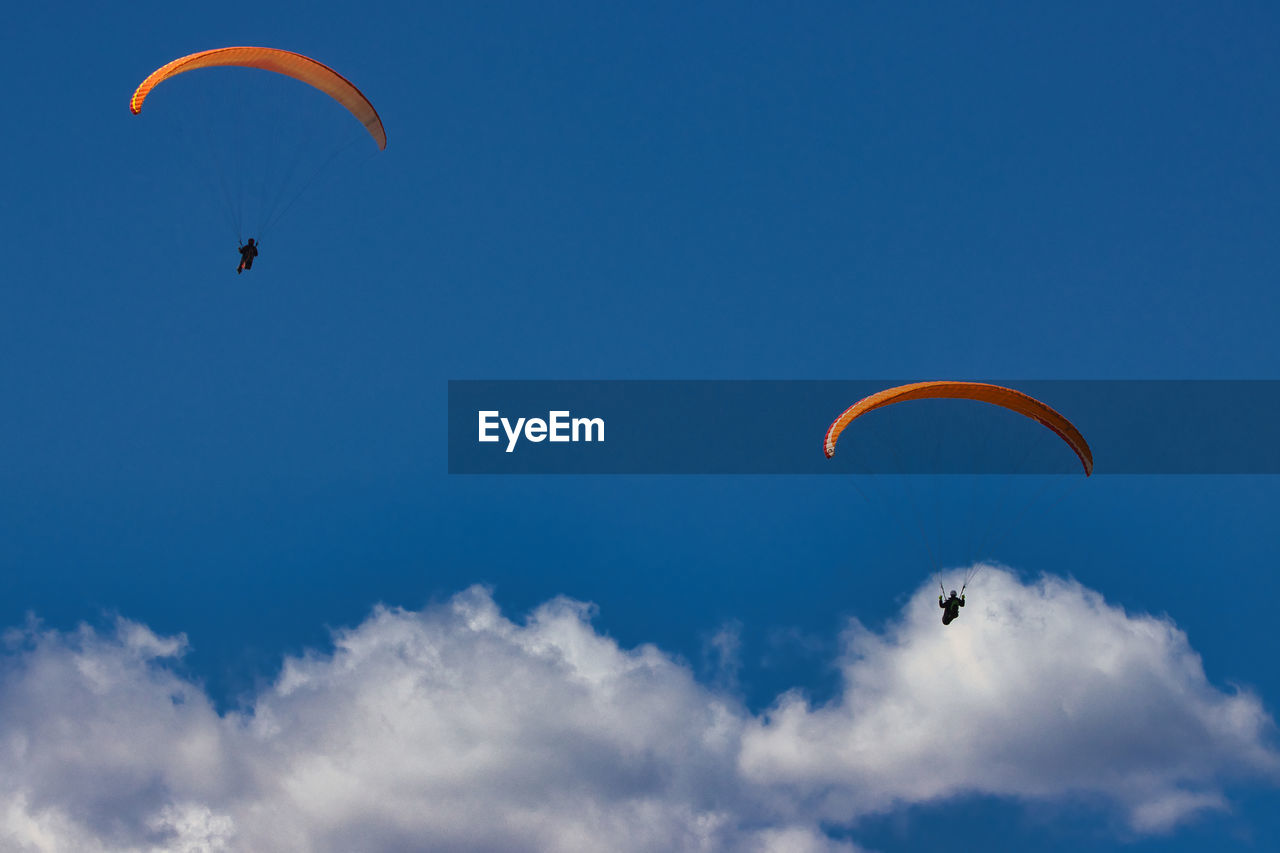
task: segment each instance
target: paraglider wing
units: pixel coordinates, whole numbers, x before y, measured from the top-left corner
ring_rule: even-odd
[[[832,458],[839,436],[852,421],[869,412],[888,405],[915,400],[956,398],[984,402],[1016,412],[1036,421],[1049,428],[1067,443],[1078,457],[1087,476],[1092,473],[1093,459],[1091,451],[1084,437],[1074,425],[1054,409],[1030,396],[1010,388],[986,383],[950,381],[928,381],[908,384],[880,391],[859,401],[844,411],[828,428],[824,441],[824,451],[827,458]]]
[[[138,86],[130,101],[130,110],[135,115],[140,113],[144,101],[153,88],[169,78],[185,72],[209,67],[230,66],[253,68],[275,72],[301,81],[332,97],[362,122],[381,150],[385,149],[387,140],[382,123],[372,104],[355,86],[328,66],[300,54],[278,49],[259,47],[228,47],[194,53],[169,62],[152,73]]]

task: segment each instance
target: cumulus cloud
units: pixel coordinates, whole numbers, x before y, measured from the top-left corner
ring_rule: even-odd
[[[921,588],[905,608],[902,620],[878,636],[854,622],[843,637],[842,694],[836,701],[815,709],[798,692],[785,695],[761,717],[747,722],[741,757],[743,775],[758,782],[788,787],[817,814],[833,820],[972,792],[1042,800],[1077,795],[1100,796],[1123,807],[1135,831],[1162,832],[1202,811],[1226,807],[1220,780],[1238,774],[1277,779],[1280,757],[1268,743],[1274,724],[1257,698],[1244,690],[1221,691],[1210,684],[1185,634],[1168,619],[1128,614],[1076,582],[1050,577],[1026,586],[1008,572],[987,568],[980,591],[951,626],[941,631],[933,590]]]
[[[852,825],[863,815],[974,792],[1049,800],[1083,793],[1118,805],[1138,831],[1163,831],[1207,809],[1224,807],[1223,780],[1252,773],[1275,779],[1280,761],[1267,742],[1271,720],[1253,695],[1212,687],[1185,636],[1166,620],[1127,615],[1076,583],[1049,578],[1028,586],[993,568],[959,621],[944,630],[924,589],[882,635],[852,624],[843,637],[843,690],[832,702],[815,708],[799,693],[786,694],[761,716],[750,713],[721,685],[702,683],[681,660],[649,645],[626,649],[594,629],[590,605],[556,598],[518,622],[503,615],[487,591],[477,586],[420,613],[379,607],[362,625],[336,633],[334,652],[288,659],[278,679],[241,712],[219,714],[201,688],[177,673],[186,642],[122,619],[111,633],[45,631],[35,624],[8,633],[0,677],[0,849],[29,851],[408,850],[829,851],[858,849],[821,831],[824,824]],[[736,654],[736,632],[722,632],[714,646]]]

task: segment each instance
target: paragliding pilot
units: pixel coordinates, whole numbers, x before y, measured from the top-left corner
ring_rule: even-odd
[[[239,249],[241,256],[241,260],[237,272],[239,274],[246,270],[251,269],[254,258],[259,254],[254,238],[250,237],[245,245],[241,245]]]
[[[941,593],[938,598],[939,605],[944,611],[942,618],[942,622],[945,626],[958,617],[959,608],[965,606],[965,599],[963,595],[957,596],[956,590],[951,590],[949,598],[944,601]]]

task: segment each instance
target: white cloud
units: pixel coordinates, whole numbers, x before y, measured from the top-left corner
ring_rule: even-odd
[[[1163,831],[1201,811],[1226,805],[1217,784],[1236,773],[1278,778],[1280,756],[1266,744],[1273,722],[1254,695],[1220,691],[1210,684],[1185,635],[1166,619],[1129,615],[1077,583],[1050,577],[1026,586],[1009,573],[990,567],[957,622],[942,630],[933,591],[923,587],[906,607],[902,621],[878,636],[853,623],[844,638],[843,695],[825,707],[813,708],[798,694],[785,695],[764,716],[748,722],[740,764],[746,776],[760,783],[784,784],[822,816],[835,819],[974,792],[1047,800],[1077,794],[1105,797],[1126,809],[1134,830]]]
[[[1278,756],[1264,744],[1271,720],[1251,695],[1222,693],[1208,683],[1183,634],[1167,621],[1127,615],[1076,584],[1051,579],[1029,586],[992,569],[958,621],[944,630],[924,590],[882,636],[852,625],[845,636],[843,695],[821,708],[789,693],[764,715],[753,717],[722,689],[699,683],[687,666],[652,646],[624,649],[591,627],[591,607],[562,598],[546,603],[521,624],[503,617],[487,591],[477,587],[419,613],[379,608],[360,626],[336,634],[334,652],[288,660],[277,682],[257,696],[251,713],[218,715],[201,689],[175,672],[186,639],[158,637],[142,625],[121,619],[113,632],[10,631],[0,684],[0,848],[27,851],[408,850],[431,846],[455,850],[854,850],[821,832],[822,822],[849,823],[868,813],[973,791],[1047,800],[1083,793],[1119,804],[1137,831],[1162,831],[1206,809],[1223,808],[1222,780],[1243,773],[1277,774]]]

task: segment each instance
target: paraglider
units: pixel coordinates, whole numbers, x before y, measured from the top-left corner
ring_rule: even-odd
[[[185,139],[195,173],[207,178],[211,199],[220,202],[241,246],[238,274],[251,269],[259,248],[254,238],[242,239],[246,229],[259,239],[276,224],[320,175],[332,170],[339,157],[365,138],[346,118],[336,122],[329,104],[290,84],[275,85],[251,75],[232,74],[226,79],[213,74],[175,96],[165,116]],[[359,122],[381,152],[387,145],[386,131],[374,106],[364,94],[334,69],[302,54],[269,47],[236,46],[196,52],[176,59],[148,74],[130,97],[130,113],[138,115],[156,86],[190,71],[222,67],[265,70],[303,83],[335,101]],[[248,115],[239,115],[227,126],[222,110],[209,109],[208,92],[218,96],[240,93],[232,108],[243,110],[245,96],[254,98]],[[270,91],[277,98],[276,104],[258,104],[259,93]],[[198,91],[204,99],[177,97]]]
[[[988,383],[953,381],[928,381],[895,386],[867,396],[846,409],[829,426],[824,437],[824,453],[827,458],[833,457],[840,438],[853,422],[875,410],[900,403],[919,400],[942,399],[965,400],[989,404],[1014,412],[1039,423],[1057,435],[1074,453],[1087,477],[1092,474],[1094,463],[1091,449],[1078,428],[1061,414],[1043,402],[1014,389]],[[946,587],[941,586],[943,562],[929,547],[929,557],[937,574],[942,593],[938,597],[938,607],[943,610],[942,623],[947,626],[958,617],[960,608],[965,606],[965,588],[984,564],[975,561],[968,570],[958,594],[954,589],[945,599]],[[916,517],[916,528],[928,548],[927,531],[939,520]],[[938,429],[945,431],[952,426],[947,420],[937,422]],[[918,515],[920,502],[912,498],[908,502]],[[994,528],[994,521],[982,525],[983,529]]]
[[[944,601],[942,594],[938,596],[939,607],[943,609],[942,624],[947,626],[952,621],[958,617],[960,608],[965,606],[965,599],[964,595],[957,596],[956,590],[951,590],[949,598]]]
[[[251,269],[254,260],[259,253],[258,247],[255,245],[255,241],[252,237],[248,239],[247,244],[241,245],[239,249],[241,256],[241,260],[237,272],[239,274],[246,270]]]

